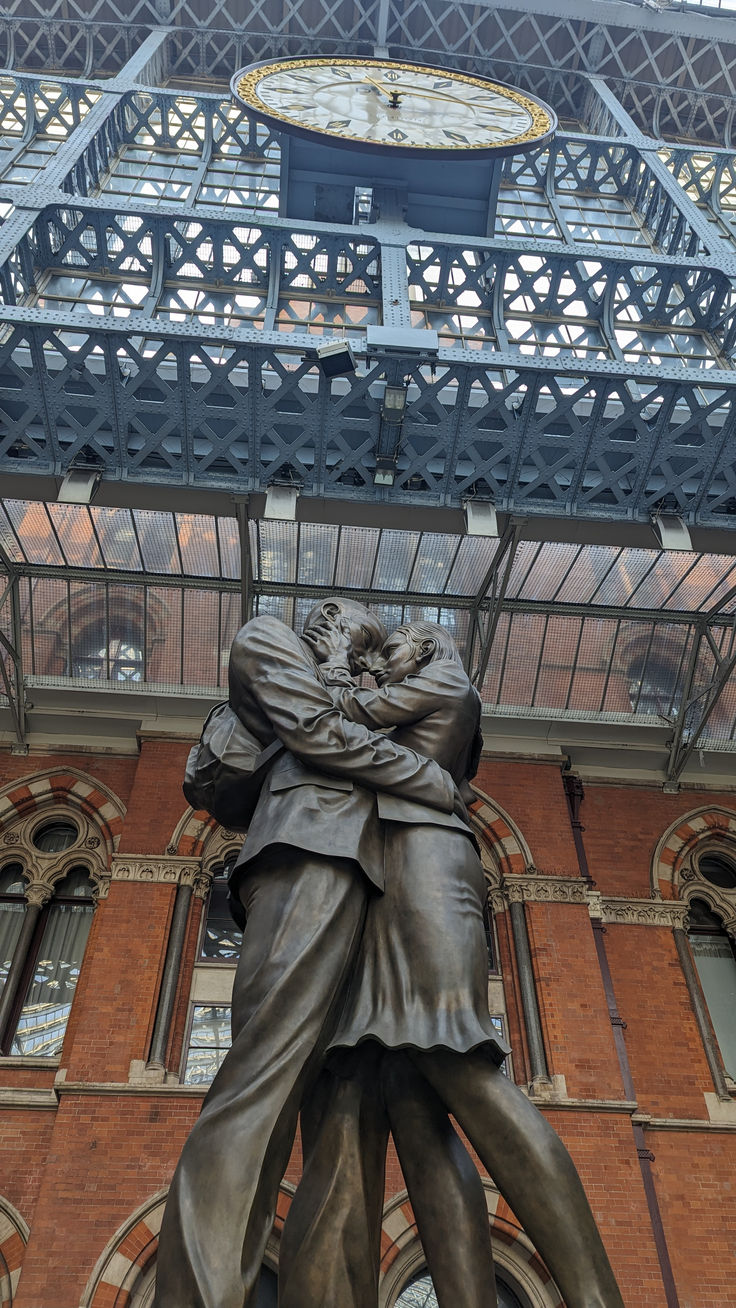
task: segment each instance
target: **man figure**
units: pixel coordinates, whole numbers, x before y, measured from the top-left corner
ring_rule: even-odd
[[[186,1144],[170,1190],[160,1238],[155,1308],[247,1308],[253,1301],[264,1249],[273,1224],[278,1188],[290,1155],[300,1103],[321,1065],[360,938],[371,884],[383,889],[384,845],[374,791],[429,805],[451,825],[463,807],[450,776],[438,765],[341,716],[320,678],[319,667],[334,655],[329,629],[338,626],[345,634],[350,672],[369,670],[386,636],[381,624],[360,604],[336,598],[316,606],[308,616],[302,640],[277,618],[259,617],[246,624],[234,641],[230,664],[230,703],[244,726],[266,747],[279,739],[286,749],[276,751],[231,882],[248,916],[235,980],[232,1013],[233,1042]]]

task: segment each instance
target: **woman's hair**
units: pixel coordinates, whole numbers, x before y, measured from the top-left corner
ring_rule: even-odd
[[[431,643],[433,649],[428,662],[438,660],[452,660],[462,664],[462,660],[455,641],[446,628],[438,624],[424,621],[417,621],[402,624],[393,635],[399,633],[405,637],[418,656],[421,652],[425,643]]]

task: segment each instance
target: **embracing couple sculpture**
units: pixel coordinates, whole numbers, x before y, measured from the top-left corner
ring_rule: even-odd
[[[236,913],[246,924],[233,992],[232,1043],[183,1152],[172,1183],[160,1237],[155,1308],[252,1308],[263,1256],[301,1109],[304,1170],[282,1234],[279,1267],[280,1308],[376,1308],[386,1145],[391,1129],[440,1306],[496,1308],[487,1211],[480,1179],[447,1114],[453,1114],[545,1261],[569,1308],[624,1308],[576,1169],[554,1130],[500,1068],[508,1050],[489,1019],[483,909],[484,879],[464,800],[480,754],[480,702],[448,633],[431,623],[407,623],[388,638],[379,620],[360,604],[335,597],[310,612],[301,638],[276,618],[258,617],[245,625],[232,643],[228,715],[251,753],[246,840],[230,880]],[[372,671],[379,689],[357,689],[353,676]]]

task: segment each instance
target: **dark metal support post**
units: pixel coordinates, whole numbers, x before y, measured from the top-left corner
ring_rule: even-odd
[[[164,1068],[174,1007],[192,894],[192,886],[180,884],[177,889],[169,936],[157,1009],[147,1068]]]
[[[240,497],[236,502],[236,514],[238,526],[240,549],[241,588],[241,623],[245,624],[253,615],[253,574],[248,515],[248,500]]]
[[[25,749],[26,733],[25,695],[22,658],[19,574],[4,550],[0,545],[0,562],[7,572],[8,580],[0,600],[0,609],[9,601],[11,639],[0,630],[0,689],[7,695],[18,744]],[[6,657],[12,665],[12,672],[7,666]]]
[[[510,905],[510,913],[522,1002],[524,1022],[529,1052],[532,1081],[550,1080],[544,1046],[525,912],[523,902],[512,901]]]
[[[0,998],[0,1048],[4,1046],[7,1025],[18,995],[18,991],[28,953],[43,907],[42,903],[30,903],[26,909],[23,923]]]
[[[715,1089],[719,1099],[730,1102],[731,1098],[727,1085],[718,1047],[712,1032],[704,999],[698,976],[693,961],[686,933],[683,928],[677,927],[673,932],[678,955],[682,968],[690,999],[703,1044],[707,1061]]]

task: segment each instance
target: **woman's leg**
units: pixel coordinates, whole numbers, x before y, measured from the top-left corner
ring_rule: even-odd
[[[412,1059],[467,1135],[493,1179],[552,1273],[568,1308],[625,1308],[578,1173],[559,1137],[536,1107],[483,1053],[458,1054],[448,1051],[412,1054]]]
[[[304,1163],[303,1172],[284,1225],[279,1254],[279,1308],[377,1308],[386,1149],[389,1129],[380,1088],[381,1047],[366,1041],[353,1055],[343,1077],[325,1069],[302,1107],[301,1124]]]
[[[425,1078],[421,1077],[405,1053],[386,1053],[383,1066],[383,1083],[386,1106],[396,1148],[440,1308],[498,1308],[487,1209],[482,1183],[476,1168],[448,1118],[447,1110]]]

